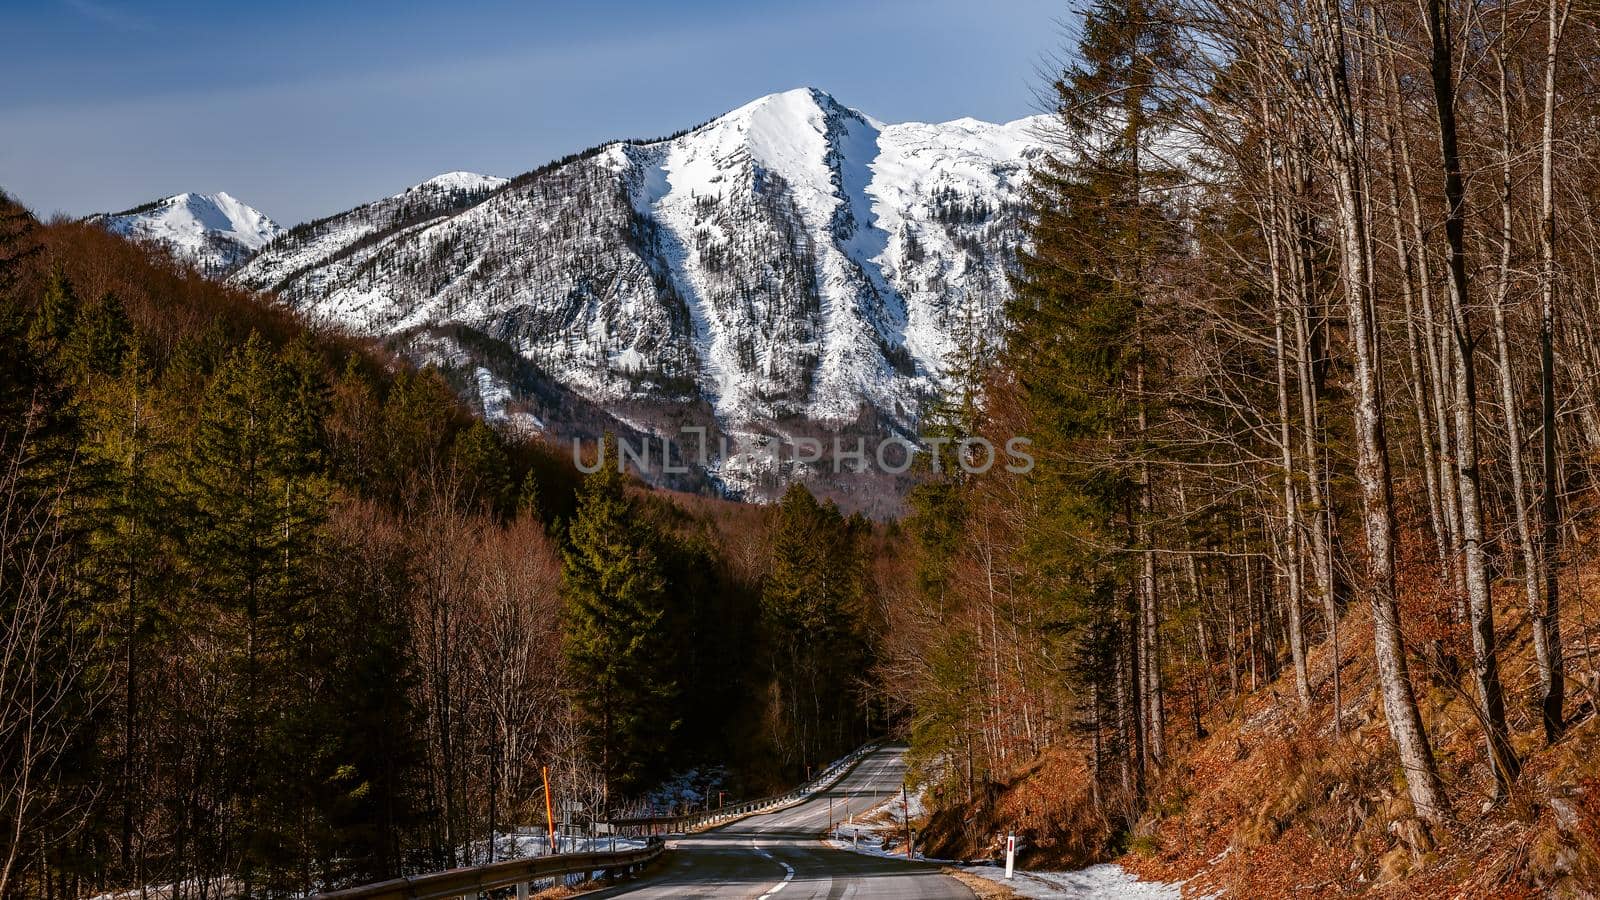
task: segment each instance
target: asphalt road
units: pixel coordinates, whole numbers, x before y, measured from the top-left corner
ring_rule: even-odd
[[[957,880],[940,873],[938,866],[831,849],[820,841],[831,816],[838,822],[850,811],[862,811],[899,792],[904,772],[903,748],[890,745],[870,754],[830,789],[787,809],[746,818],[717,829],[672,840],[667,860],[643,877],[586,897],[675,898],[744,898],[748,900],[789,900],[867,898],[906,900],[913,898],[974,898],[973,893]]]

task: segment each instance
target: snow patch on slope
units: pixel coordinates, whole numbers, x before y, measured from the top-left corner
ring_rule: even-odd
[[[908,123],[886,126],[880,134],[868,191],[879,230],[894,236],[892,244],[874,258],[889,281],[898,285],[906,304],[905,347],[922,367],[941,373],[959,338],[951,326],[952,314],[977,309],[978,327],[991,332],[998,323],[999,301],[1009,296],[1009,285],[995,282],[963,248],[957,246],[948,230],[936,227],[948,211],[940,206],[950,197],[995,199],[1019,197],[1027,178],[1029,161],[1042,154],[1040,133],[1048,117],[1036,116],[998,125],[967,118],[941,124]]]
[[[422,191],[482,191],[497,188],[507,183],[508,179],[502,177],[485,175],[463,171],[452,171],[435,176],[408,189],[397,196],[403,196],[410,193]]]
[[[535,415],[510,408],[516,398],[510,384],[487,368],[478,365],[474,370],[473,379],[484,420],[492,424],[500,425],[519,434],[537,433],[544,430],[544,423]]]
[[[299,291],[325,297],[314,311],[318,317],[366,332],[381,332],[385,324],[382,308],[387,306],[382,296],[337,297],[344,270],[334,265],[369,258],[380,249],[379,237],[399,235],[428,224],[474,203],[506,184],[507,179],[465,172],[449,172],[429,179],[396,194],[333,216],[293,227],[235,273],[232,280],[256,289],[275,289],[296,280]],[[375,245],[364,249],[362,245],[371,240]]]

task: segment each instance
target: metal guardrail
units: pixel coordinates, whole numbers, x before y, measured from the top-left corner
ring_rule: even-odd
[[[637,869],[657,859],[664,851],[664,844],[656,843],[646,848],[620,851],[571,853],[509,860],[480,866],[467,867],[408,877],[314,895],[317,900],[444,900],[448,898],[466,898],[476,900],[482,892],[515,887],[518,900],[526,900],[532,883],[568,874]]]
[[[572,853],[517,859],[408,877],[314,895],[317,900],[444,900],[449,897],[476,900],[482,892],[515,887],[518,900],[527,900],[531,883],[568,874],[637,869],[655,860],[664,852],[665,844],[657,842],[643,849],[603,852]],[[784,794],[758,799],[715,810],[678,816],[615,818],[607,822],[615,828],[665,826],[669,831],[683,833],[712,827],[741,817],[793,804],[831,786],[862,758],[879,748],[882,742],[869,742],[833,764],[815,778]]]
[[[835,762],[813,779],[783,794],[749,801],[718,809],[673,816],[618,817],[605,821],[615,829],[626,828],[648,829],[654,834],[659,826],[664,833],[686,833],[713,827],[751,814],[768,811],[795,803],[831,786],[864,757],[882,746],[881,741],[873,741],[863,745],[847,756]]]

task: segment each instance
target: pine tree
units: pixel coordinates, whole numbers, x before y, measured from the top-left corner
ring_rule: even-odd
[[[295,730],[287,717],[305,698],[294,693],[320,670],[300,651],[316,649],[306,630],[314,610],[317,534],[327,503],[327,486],[317,472],[312,409],[299,372],[284,367],[264,339],[255,334],[219,368],[206,392],[185,462],[184,564],[195,584],[200,616],[209,616],[224,655],[214,662],[235,687],[222,719],[230,723],[229,742],[240,750],[225,776],[227,794],[237,805],[244,879],[281,877],[282,860],[293,856],[285,837],[298,815],[292,770],[302,765],[305,749],[280,740]],[[288,684],[281,675],[302,665],[310,670]]]
[[[283,394],[282,423],[287,471],[305,478],[325,475],[330,465],[329,442],[325,425],[332,409],[331,390],[327,380],[323,362],[307,336],[301,335],[283,348],[279,355]]]
[[[516,494],[515,511],[516,515],[526,515],[538,520],[543,521],[545,517],[541,505],[541,500],[538,477],[535,471],[531,467],[522,480],[521,485]]]
[[[69,336],[79,313],[79,300],[73,286],[60,269],[56,269],[51,272],[33,314],[27,333],[28,341],[41,358],[53,360]]]
[[[670,758],[671,742],[679,724],[675,712],[680,691],[677,675],[675,635],[670,633],[669,596],[660,535],[640,518],[636,505],[626,496],[623,476],[608,465],[585,478],[563,556],[566,594],[566,657],[576,680],[575,701],[595,737],[608,791],[628,792],[644,785]]]
[[[74,472],[76,450],[81,434],[81,424],[72,393],[62,381],[56,352],[69,333],[76,306],[76,296],[66,277],[56,270],[48,282],[41,298],[30,310],[9,304],[0,305],[0,446],[9,452],[23,452],[16,461],[23,484],[19,485],[29,502],[37,503],[44,494],[75,491]]]
[[[467,501],[475,507],[483,507],[498,516],[506,508],[510,486],[509,462],[500,435],[481,419],[476,419],[472,424],[457,434],[451,455]]]
[[[92,377],[114,376],[119,373],[124,355],[128,352],[132,328],[123,304],[115,294],[106,293],[94,302],[81,305],[62,349],[63,362],[72,381],[80,383]]]
[[[1163,731],[1159,617],[1149,523],[1155,517],[1147,445],[1151,415],[1146,384],[1154,358],[1147,301],[1158,261],[1173,252],[1178,238],[1165,210],[1152,199],[1174,176],[1150,151],[1175,103],[1156,83],[1157,70],[1172,70],[1182,59],[1168,11],[1159,0],[1103,0],[1086,12],[1077,65],[1055,83],[1065,147],[1036,170],[1030,197],[1035,213],[1007,317],[1012,324],[1004,363],[1017,379],[1041,461],[1032,478],[1046,519],[1031,530],[1030,553],[1039,571],[1056,575],[1038,582],[1084,659],[1102,657],[1106,640],[1124,646],[1135,683],[1120,717],[1135,769],[1160,761]],[[1102,682],[1091,686],[1095,695],[1118,696],[1104,666],[1080,667]],[[1132,567],[1129,555],[1114,548],[1135,550],[1140,564]]]
[[[439,471],[444,463],[460,416],[456,397],[449,385],[436,369],[428,367],[418,372],[401,372],[396,378],[384,402],[381,427],[386,439],[381,446],[383,482],[386,488],[398,497],[417,474]]]
[[[78,836],[95,790],[94,708],[100,697],[87,670],[91,662],[91,627],[85,623],[84,592],[72,572],[80,548],[82,495],[75,462],[82,428],[74,396],[61,381],[56,353],[70,326],[75,300],[69,283],[57,271],[32,309],[21,309],[8,298],[0,301],[0,784],[5,785],[0,811],[8,832],[21,839],[0,842],[0,891],[28,894],[27,877],[17,877],[36,858],[44,871],[79,878],[90,868]]]
[[[155,403],[154,375],[137,347],[116,363],[120,373],[91,389],[86,414],[87,437],[81,454],[85,469],[96,473],[85,515],[92,525],[86,536],[87,553],[80,574],[91,594],[89,617],[101,634],[103,663],[120,692],[109,715],[117,774],[109,803],[118,821],[117,857],[123,874],[133,883],[144,883],[135,862],[143,857],[134,846],[149,806],[143,773],[151,768],[145,752],[151,714],[144,709],[146,694],[153,690],[156,666],[175,613],[165,601],[175,586],[164,536],[171,532],[169,486],[173,453],[169,424]],[[103,371],[108,355],[96,354],[80,357],[86,371]],[[99,345],[110,348],[120,343],[107,331]]]
[[[861,609],[864,593],[860,544],[865,526],[861,521],[847,521],[832,503],[820,504],[802,484],[791,485],[778,505],[771,533],[772,565],[762,593],[763,622],[775,656],[776,687],[787,729],[792,763],[816,761],[843,748],[853,735],[848,724],[854,720],[852,679],[868,662],[861,630]]]
[[[911,512],[904,523],[915,540],[918,588],[941,606],[966,523],[969,480],[959,457],[961,442],[978,434],[983,424],[984,385],[997,354],[974,302],[969,301],[962,309],[960,321],[953,332],[953,350],[947,362],[947,386],[924,416],[923,434],[935,440],[933,457],[918,457],[917,467],[923,476],[906,497]]]
[[[328,667],[321,699],[302,720],[305,727],[321,730],[313,739],[327,749],[303,782],[322,831],[321,857],[328,862],[328,877],[334,882],[365,883],[398,876],[405,861],[403,847],[425,817],[419,790],[423,728],[414,698],[418,680],[409,625],[404,606],[393,601],[407,579],[405,546],[361,539],[356,546],[340,546],[338,561],[326,561],[325,602],[317,604],[318,628]]]

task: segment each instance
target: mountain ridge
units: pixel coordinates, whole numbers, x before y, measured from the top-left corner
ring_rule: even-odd
[[[226,277],[235,285],[266,292],[313,320],[383,341],[417,361],[452,361],[461,387],[490,417],[538,428],[546,417],[518,407],[520,399],[564,393],[616,414],[618,430],[669,437],[682,426],[704,427],[733,445],[706,473],[709,489],[754,499],[771,497],[791,480],[820,474],[752,460],[750,451],[797,433],[915,436],[924,410],[945,386],[946,363],[954,349],[998,328],[1022,231],[1022,193],[1031,161],[1042,153],[1041,116],[996,124],[965,117],[942,123],[887,124],[810,87],[770,94],[667,138],[607,142],[510,178],[449,172],[397,193],[276,233]],[[478,358],[460,341],[464,328],[519,354],[526,364],[509,367]]]

